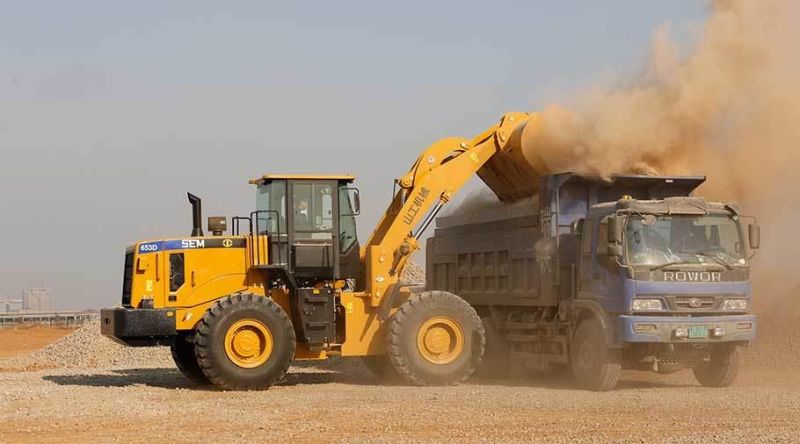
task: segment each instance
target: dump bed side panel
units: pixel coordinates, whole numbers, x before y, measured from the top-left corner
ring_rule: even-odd
[[[542,260],[538,240],[542,237],[538,214],[530,214],[496,221],[458,225],[437,229],[434,236],[427,241],[426,269],[428,289],[445,290],[457,294],[473,305],[524,305],[547,306],[555,305],[548,262]]]

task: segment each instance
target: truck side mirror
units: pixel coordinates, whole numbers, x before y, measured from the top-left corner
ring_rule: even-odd
[[[622,257],[623,254],[622,245],[621,245],[617,243],[609,243],[607,246],[607,255],[612,258],[617,258]]]
[[[610,244],[618,244],[622,242],[622,234],[619,217],[614,215],[608,216],[607,223],[607,239]]]
[[[760,225],[752,223],[748,225],[748,232],[749,244],[751,249],[755,250],[759,249],[760,245]]]

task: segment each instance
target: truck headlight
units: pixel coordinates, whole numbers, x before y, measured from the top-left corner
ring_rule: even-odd
[[[723,303],[722,310],[736,310],[740,311],[747,310],[749,305],[747,299],[726,299]]]
[[[663,302],[659,299],[634,299],[630,308],[634,311],[659,311],[664,309]]]

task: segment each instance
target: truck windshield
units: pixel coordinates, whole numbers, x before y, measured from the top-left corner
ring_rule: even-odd
[[[688,264],[699,264],[718,263],[727,267],[745,264],[742,236],[739,224],[727,215],[650,215],[644,216],[632,215],[626,224],[625,235],[628,263],[632,265],[659,266],[673,263]]]

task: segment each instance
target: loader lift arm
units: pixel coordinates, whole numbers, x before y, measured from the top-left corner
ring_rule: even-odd
[[[512,112],[504,115],[498,123],[471,140],[452,137],[439,140],[422,152],[407,174],[398,180],[399,188],[380,222],[362,251],[361,258],[366,270],[365,294],[369,295],[371,306],[380,306],[383,297],[397,291],[399,278],[411,254],[419,249],[418,239],[440,211],[476,172],[502,201],[510,201],[534,194],[538,183],[538,174],[535,169],[523,161],[521,142],[523,129],[537,119],[535,114]]]

